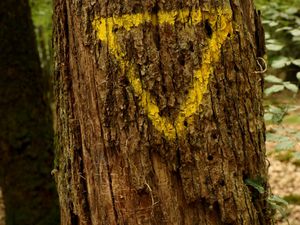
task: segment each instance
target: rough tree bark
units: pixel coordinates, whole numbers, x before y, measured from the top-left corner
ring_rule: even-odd
[[[264,49],[261,23],[251,0],[211,0],[199,1],[161,0],[109,1],[105,0],[85,1],[55,0],[54,26],[57,133],[56,179],[60,198],[62,225],[164,224],[239,225],[267,225],[271,223],[267,202],[267,192],[261,194],[244,182],[248,179],[257,180],[267,190],[267,172],[265,160],[265,142],[262,101],[262,78],[257,60],[262,56]]]
[[[53,166],[54,153],[53,148],[53,134],[52,115],[48,104],[44,96],[46,92],[39,61],[35,39],[33,25],[31,19],[29,4],[27,0],[0,0],[0,7],[0,119],[0,185],[2,188],[6,214],[6,225],[57,225],[59,221],[59,212],[58,199],[53,178],[50,173]]]

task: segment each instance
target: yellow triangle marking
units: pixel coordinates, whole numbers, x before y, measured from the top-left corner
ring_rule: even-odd
[[[187,9],[166,12],[161,11],[156,14],[142,13],[130,15],[124,15],[119,17],[97,18],[93,21],[93,26],[97,33],[98,39],[106,43],[111,54],[119,61],[122,72],[126,74],[129,81],[134,91],[140,98],[140,105],[146,112],[154,127],[169,139],[174,139],[178,137],[184,136],[186,129],[184,125],[184,121],[189,119],[198,111],[202,101],[203,95],[207,90],[210,74],[212,74],[214,69],[214,64],[220,60],[222,43],[224,43],[228,35],[233,32],[232,25],[232,13],[230,9],[226,8],[220,8],[209,12],[198,9],[189,10]],[[177,22],[187,24],[191,26],[198,24],[206,20],[208,20],[213,30],[212,36],[208,41],[207,49],[203,51],[202,64],[199,69],[194,71],[194,80],[183,104],[181,104],[178,116],[175,121],[170,121],[170,119],[159,115],[159,109],[154,99],[148,91],[142,88],[142,83],[135,71],[135,65],[126,58],[126,54],[121,48],[113,31],[116,28],[123,28],[129,31],[133,28],[145,23],[151,23],[154,25],[161,25],[166,24],[173,25]]]

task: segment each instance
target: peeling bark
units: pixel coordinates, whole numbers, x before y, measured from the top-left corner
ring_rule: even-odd
[[[262,52],[257,49],[263,47],[262,28],[251,0],[211,1],[165,1],[161,0],[129,1],[91,1],[87,3],[55,0],[54,35],[56,68],[57,158],[57,170],[56,179],[60,197],[62,224],[104,224],[153,224],[250,225],[272,225],[266,200],[268,194],[260,194],[244,183],[246,179],[261,179],[261,185],[267,189],[267,173],[265,159],[265,129],[263,120],[262,93],[262,79],[257,63]]]

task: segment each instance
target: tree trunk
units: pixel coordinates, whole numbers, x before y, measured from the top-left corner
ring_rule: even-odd
[[[53,133],[52,118],[50,108],[43,95],[45,90],[36,46],[33,25],[31,20],[29,4],[27,0],[0,0],[0,106],[0,185],[2,188],[6,214],[6,225],[57,225],[59,218],[58,198],[55,189],[55,184],[50,173],[53,166]]]
[[[263,81],[257,61],[264,51],[263,34],[259,18],[254,8],[252,0],[217,1],[213,0],[199,1],[160,0],[130,1],[107,1],[103,0],[82,2],[66,0],[55,0],[54,26],[56,98],[57,132],[56,178],[60,199],[62,225],[105,225],[146,224],[189,225],[193,224],[208,225],[272,225],[267,202],[267,191],[260,193],[254,188],[248,185],[250,181],[256,182],[267,190],[267,172],[265,160],[265,129],[263,120],[262,93]]]

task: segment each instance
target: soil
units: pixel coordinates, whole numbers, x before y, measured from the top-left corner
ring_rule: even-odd
[[[286,196],[296,196],[294,195],[300,196],[300,168],[290,163],[282,162],[278,161],[274,156],[268,158],[271,165],[269,169],[270,181],[271,186],[273,194],[283,198]],[[286,210],[283,206],[283,209],[288,216],[281,215],[278,211],[276,215],[277,221],[277,225],[300,225],[300,207],[299,202],[296,204],[289,203]]]
[[[277,225],[300,225],[300,158],[294,156],[299,156],[300,152],[300,144],[299,140],[295,139],[293,134],[299,134],[300,130],[300,125],[292,125],[284,124],[282,125],[273,126],[268,126],[267,131],[275,132],[275,133],[284,137],[288,137],[294,141],[294,146],[291,148],[283,150],[276,150],[276,147],[280,141],[267,141],[266,144],[267,149],[268,159],[270,163],[269,172],[269,181],[271,186],[271,190],[273,194],[278,196],[288,201],[289,203],[287,208],[283,207],[283,212],[287,214],[286,216],[281,213],[277,212]],[[298,117],[300,114],[298,112]]]

